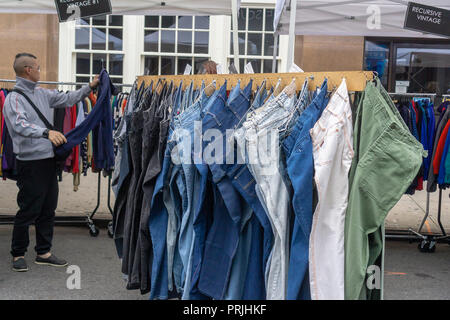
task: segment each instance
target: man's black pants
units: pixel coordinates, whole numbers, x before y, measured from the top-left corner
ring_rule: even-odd
[[[57,206],[58,196],[58,185],[55,158],[41,160],[25,161],[17,160],[17,165],[18,175],[17,184],[19,191],[17,198],[19,209],[15,217],[12,239],[12,249],[11,253],[13,257],[23,256],[27,250],[29,243],[29,225],[35,224],[36,232],[36,245],[35,249],[38,255],[44,254],[50,251],[52,243],[55,212]]]

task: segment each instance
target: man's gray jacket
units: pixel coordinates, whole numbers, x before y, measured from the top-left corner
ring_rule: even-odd
[[[47,129],[44,123],[39,117],[27,100],[21,95],[15,92],[12,92],[7,95],[3,110],[6,125],[13,141],[13,151],[17,155],[17,159],[25,161],[45,159],[54,157],[53,147],[51,142],[47,139],[43,137],[43,132]],[[63,92],[56,90],[51,90],[38,87],[35,82],[17,76],[16,88],[24,92],[34,103],[40,111],[53,126],[54,108],[62,108],[72,106],[88,96],[91,90],[87,84],[77,91]]]

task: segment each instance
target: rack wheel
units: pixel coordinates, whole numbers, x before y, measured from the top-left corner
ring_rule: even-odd
[[[99,234],[99,230],[96,226],[92,224],[88,224],[89,230],[90,235],[93,237],[97,237]]]
[[[434,253],[436,249],[436,242],[432,240],[424,240],[420,243],[419,243],[418,247],[421,252],[428,253]]]
[[[112,222],[109,222],[108,226],[107,230],[108,228],[108,236],[111,238],[113,238],[113,231]]]

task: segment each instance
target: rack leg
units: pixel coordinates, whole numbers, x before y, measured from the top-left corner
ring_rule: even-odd
[[[111,214],[112,216],[113,214],[113,209],[112,209],[110,204],[111,194],[111,183],[112,177],[110,173],[108,176],[108,185],[107,202],[108,208]]]
[[[101,187],[101,172],[99,172],[98,175],[98,180],[97,199],[97,204],[94,210],[87,218],[87,223],[89,230],[91,236],[96,237],[98,236],[99,232],[98,228],[95,225],[92,219],[97,211],[100,205]]]
[[[439,192],[439,196],[438,213],[438,223],[441,229],[443,236],[445,237],[447,236],[444,228],[441,221],[441,214],[442,196],[442,189],[440,189]]]
[[[101,187],[101,172],[99,172],[98,175],[98,181],[97,198],[97,203],[95,208],[93,212],[89,215],[89,219],[92,219],[95,214],[97,211],[100,205]]]
[[[430,194],[431,193],[427,192],[426,210],[426,213],[422,221],[418,231],[419,232],[416,232],[420,234],[425,222],[427,219],[429,215],[430,196]]]
[[[107,202],[108,208],[112,216],[114,216],[113,211],[110,204],[111,192],[111,184],[112,176],[111,172],[108,176],[108,189]],[[114,235],[113,220],[108,223],[108,236],[113,239]]]

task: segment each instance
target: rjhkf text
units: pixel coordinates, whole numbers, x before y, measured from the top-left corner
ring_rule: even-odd
[[[241,316],[248,315],[262,315],[267,310],[265,305],[227,305],[225,309],[225,307],[207,307],[205,306],[201,307],[195,306],[191,304],[191,305],[183,308],[183,315],[208,315],[212,318],[219,313],[225,313],[225,312],[229,315],[237,315]]]

